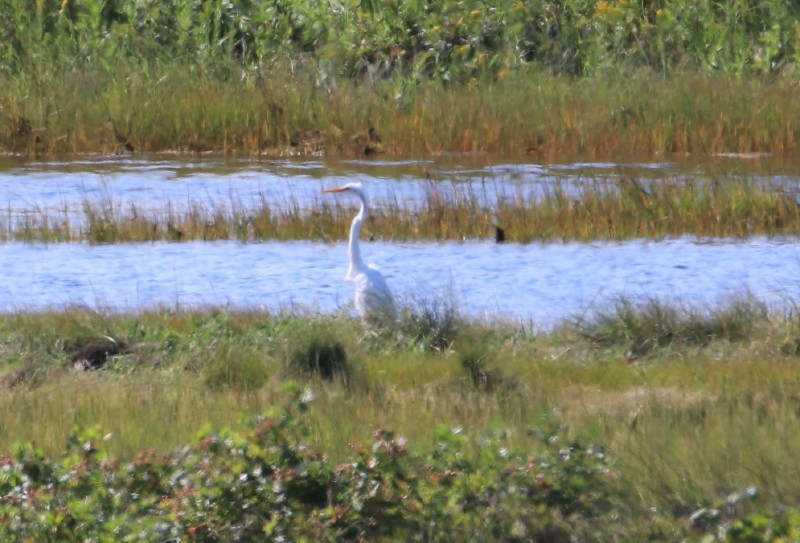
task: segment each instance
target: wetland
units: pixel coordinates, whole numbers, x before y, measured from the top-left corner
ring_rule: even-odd
[[[9,240],[1,246],[5,311],[57,309],[74,305],[106,310],[219,307],[273,311],[347,311],[351,287],[341,280],[346,268],[346,248],[342,238],[355,211],[351,202],[322,197],[320,190],[352,180],[361,181],[370,197],[372,220],[365,228],[364,253],[381,267],[400,299],[446,297],[470,318],[499,319],[549,327],[620,297],[649,298],[692,303],[709,309],[739,294],[753,295],[779,311],[797,298],[798,246],[793,237],[800,179],[785,163],[780,171],[767,161],[759,170],[750,158],[714,158],[704,166],[698,162],[541,164],[451,158],[420,160],[252,160],[98,157],[67,161],[8,164],[0,173],[0,190]],[[616,239],[621,231],[606,227],[613,217],[622,225],[651,221],[659,237]],[[537,225],[574,222],[581,241],[569,238],[563,228],[558,239],[549,241]],[[783,216],[768,215],[769,209],[750,210],[755,193],[772,204],[784,204]],[[273,219],[275,236],[258,237],[256,226],[265,216]],[[711,201],[691,219],[691,190]],[[657,221],[685,225],[673,235],[658,229]],[[728,236],[707,236],[708,222]],[[498,227],[504,227],[506,242],[494,243]],[[608,212],[591,207],[606,199]],[[536,219],[541,212],[552,214],[550,219]],[[739,206],[743,211],[720,217]]]
[[[800,9],[795,2],[625,1],[496,2],[435,0],[326,2],[6,0],[0,8],[0,539],[20,541],[751,541],[800,540],[799,312],[797,291],[798,185]],[[384,270],[399,302],[399,319],[389,327],[366,325],[351,316],[352,285],[345,283],[347,228],[358,208],[350,200],[322,197],[320,189],[361,180],[373,205],[362,236],[364,255]]]

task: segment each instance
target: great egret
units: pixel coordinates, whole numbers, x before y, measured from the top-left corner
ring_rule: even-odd
[[[345,280],[355,283],[355,292],[354,301],[356,310],[362,319],[366,321],[393,321],[396,317],[396,311],[392,294],[383,275],[374,264],[365,265],[361,256],[359,241],[362,223],[368,212],[367,200],[360,183],[349,183],[340,187],[322,190],[326,193],[332,193],[349,192],[354,194],[360,199],[361,205],[359,212],[352,221],[349,238],[349,265]]]

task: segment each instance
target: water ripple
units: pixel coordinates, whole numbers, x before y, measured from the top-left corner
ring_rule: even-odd
[[[455,301],[462,312],[471,316],[530,322],[546,327],[624,295],[637,299],[655,297],[710,307],[747,292],[775,307],[785,306],[800,295],[800,240],[755,238],[744,241],[681,238],[656,242],[636,240],[617,243],[505,244],[466,242],[389,244],[380,242],[364,243],[365,259],[379,263],[398,299],[433,299],[442,297]],[[172,307],[221,306],[275,310],[294,308],[328,313],[349,306],[353,287],[342,280],[346,269],[346,245],[306,241],[253,243],[227,242],[158,243],[109,245],[8,243],[0,245],[0,274],[5,280],[0,292],[0,309],[6,311],[53,308],[76,305],[117,310],[131,310],[163,306]]]

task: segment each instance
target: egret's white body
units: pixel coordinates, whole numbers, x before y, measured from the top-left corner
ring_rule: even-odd
[[[393,321],[396,317],[396,311],[393,296],[384,277],[376,266],[372,264],[366,265],[361,256],[359,240],[362,224],[368,213],[368,203],[359,183],[349,183],[343,186],[322,191],[331,193],[346,192],[354,193],[360,200],[361,204],[360,210],[352,222],[350,230],[348,251],[349,255],[349,264],[345,280],[354,283],[355,289],[354,304],[357,312],[363,320],[372,320]]]

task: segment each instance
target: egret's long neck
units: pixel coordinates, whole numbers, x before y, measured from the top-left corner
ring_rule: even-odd
[[[365,265],[361,256],[359,241],[362,223],[367,215],[367,205],[365,200],[361,197],[361,207],[359,212],[353,220],[351,225],[349,241],[349,267],[346,279],[352,279],[360,271],[364,269]]]

